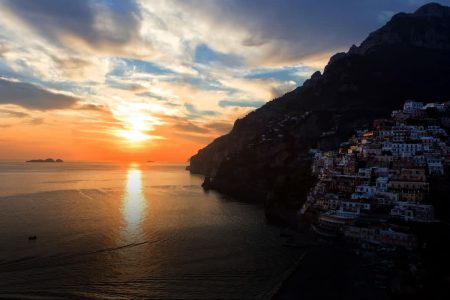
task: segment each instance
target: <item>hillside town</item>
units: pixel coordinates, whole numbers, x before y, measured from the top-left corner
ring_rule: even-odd
[[[448,134],[444,128],[449,128],[450,123],[448,103],[424,103],[413,101],[406,101],[402,110],[393,111],[390,118],[374,120],[372,128],[357,131],[348,141],[340,145],[339,150],[327,152],[312,148],[309,153],[313,156],[312,173],[319,179],[310,192],[300,212],[301,215],[309,214],[314,216],[313,230],[321,236],[344,239],[366,249],[389,250],[399,247],[412,249],[418,246],[418,238],[410,228],[412,224],[438,222],[435,213],[434,200],[430,196],[430,180],[446,175],[446,169],[450,164],[450,151]]]

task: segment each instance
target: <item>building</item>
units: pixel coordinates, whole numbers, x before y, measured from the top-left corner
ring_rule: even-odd
[[[371,208],[371,207],[370,203],[363,201],[358,201],[354,200],[352,201],[341,201],[340,208],[342,211],[353,212],[358,212],[358,213],[363,210],[365,211],[369,211]]]
[[[416,239],[408,228],[400,228],[398,220],[409,222],[432,222],[434,218],[433,205],[423,204],[429,195],[429,176],[443,176],[445,166],[450,165],[450,140],[445,130],[439,126],[442,118],[450,116],[450,112],[446,106],[443,114],[437,115],[423,109],[423,102],[407,101],[402,111],[393,111],[391,119],[382,119],[374,121],[373,130],[359,130],[346,142],[342,143],[338,151],[323,152],[314,151],[314,166],[318,171],[319,182],[312,188],[302,209],[302,213],[311,208],[317,217],[317,223],[312,226],[317,233],[327,236],[343,236],[360,244],[360,246],[372,249],[403,247],[410,249],[416,246]],[[426,108],[435,108],[439,110],[444,105],[427,105]]]
[[[423,145],[419,143],[399,143],[385,142],[383,146],[383,151],[390,151],[392,154],[400,156],[413,156],[419,153],[423,152]]]
[[[426,162],[427,166],[428,174],[431,175],[440,175],[438,176],[444,175],[444,166],[440,157],[428,157]]]
[[[367,178],[354,175],[333,175],[331,179],[330,188],[330,192],[337,192],[346,193],[350,194],[353,193],[357,185],[359,185],[363,183],[367,180]]]
[[[395,204],[399,199],[399,194],[394,192],[377,192],[374,198],[376,205],[380,207],[389,206],[391,206]]]
[[[428,205],[405,202],[397,202],[391,210],[390,214],[392,217],[399,218],[406,221],[427,222],[432,221],[434,217],[434,211],[432,205]]]
[[[424,105],[422,109],[424,110],[429,109],[435,109],[440,112],[444,112],[446,109],[446,108],[445,104],[441,103],[426,103],[428,104]]]
[[[385,176],[381,176],[376,179],[376,191],[379,192],[387,192],[388,188],[388,186],[389,178]]]
[[[417,168],[418,169],[412,168],[403,168],[398,172],[392,176],[391,180],[394,181],[400,181],[425,182],[426,180],[426,176],[425,171],[426,170]]]
[[[415,236],[409,233],[405,232],[398,231],[391,228],[384,229],[374,226],[360,226],[350,225],[345,227],[343,234],[347,239],[357,242],[365,246],[369,245],[377,247],[403,247],[408,249],[412,249],[417,243]]]
[[[368,199],[372,198],[377,190],[376,186],[372,186],[365,184],[361,185],[356,186],[355,191],[355,192],[351,194],[351,199]]]
[[[422,109],[424,105],[423,102],[418,102],[410,100],[409,100],[405,102],[403,107],[403,111],[407,113],[412,113],[414,112]]]
[[[359,212],[346,212],[341,210],[337,211],[331,210],[324,213],[321,213],[318,220],[318,224],[312,228],[317,232],[322,235],[329,236],[336,236],[340,235],[343,231],[346,225],[350,225],[355,221],[359,214]]]

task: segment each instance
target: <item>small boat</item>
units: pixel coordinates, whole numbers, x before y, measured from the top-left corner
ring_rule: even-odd
[[[28,240],[32,241],[30,240],[37,240],[37,236],[35,235],[31,236],[30,237],[29,235]]]

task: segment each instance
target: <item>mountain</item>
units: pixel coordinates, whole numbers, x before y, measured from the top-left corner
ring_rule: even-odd
[[[391,110],[400,108],[408,98],[425,102],[450,100],[450,7],[431,3],[421,7],[412,14],[398,13],[385,25],[371,34],[358,46],[353,45],[347,53],[338,53],[331,57],[323,73],[316,72],[301,86],[279,98],[273,100],[243,118],[236,121],[230,133],[220,137],[191,157],[189,169],[193,173],[199,173],[207,176],[204,186],[243,200],[265,202],[269,216],[274,212],[292,211],[289,207],[299,207],[314,179],[309,175],[310,161],[307,151],[311,148],[333,149],[352,134],[356,128],[370,124],[373,119],[388,116]]]

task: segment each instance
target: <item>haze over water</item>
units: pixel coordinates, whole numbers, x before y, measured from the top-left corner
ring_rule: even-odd
[[[282,247],[279,228],[266,225],[262,208],[255,205],[239,203],[213,193],[205,193],[200,186],[203,178],[185,172],[183,164],[161,164],[67,163],[60,164],[0,162],[0,297],[54,297],[127,298],[134,297],[157,298],[261,298],[268,295],[300,253],[293,249]],[[37,235],[37,241],[29,241],[28,236]]]

